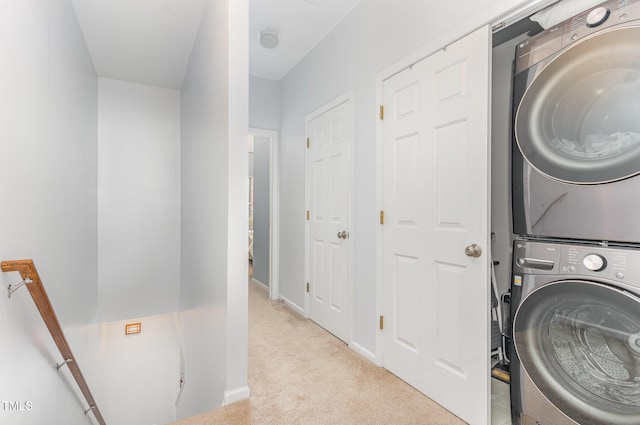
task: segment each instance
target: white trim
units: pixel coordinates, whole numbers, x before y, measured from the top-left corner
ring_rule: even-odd
[[[291,301],[285,297],[280,297],[280,298],[284,303],[287,306],[296,313],[303,317],[306,317],[304,308],[301,307]]]
[[[268,294],[269,292],[269,286],[268,286],[260,281],[252,277],[252,282],[258,286],[259,288],[265,290]]]
[[[501,2],[455,27],[451,30],[420,48],[411,54],[378,73],[377,79],[385,80],[462,38],[479,28],[486,25],[494,26],[503,23],[507,25],[511,24],[524,17],[544,7],[558,1],[556,0],[502,0]]]
[[[309,251],[308,247],[309,241],[309,221],[305,216],[304,237],[304,281],[301,283],[306,286],[303,287],[304,295],[304,307],[302,313],[303,317],[308,319],[309,303],[309,293],[306,288],[309,284]],[[304,205],[305,213],[310,210],[309,194],[307,189],[310,181],[308,164],[309,158],[309,148],[304,147]],[[308,126],[310,119],[308,115],[305,119],[305,139],[310,138]]]
[[[250,397],[250,390],[248,386],[238,388],[231,390],[226,390],[224,393],[224,398],[223,405],[227,405],[251,398]]]
[[[352,103],[354,96],[354,90],[350,90],[343,94],[328,102],[319,108],[310,113],[306,115],[305,120],[306,123],[314,119],[328,111],[346,102],[351,101]]]
[[[337,97],[309,114],[305,118],[305,138],[310,137],[308,128],[309,122],[332,109],[348,102],[350,110],[350,125],[351,133],[349,139],[349,167],[348,184],[349,188],[348,211],[348,230],[349,235],[348,256],[348,286],[347,290],[348,298],[347,303],[349,311],[349,328],[347,344],[349,345],[353,340],[354,316],[354,240],[355,233],[354,230],[354,203],[355,185],[354,181],[355,159],[354,153],[355,137],[355,111],[354,90],[350,90],[345,93]],[[309,221],[305,219],[305,283],[309,282],[308,239],[308,229]],[[309,180],[308,153],[308,149],[305,149],[305,210],[309,211],[309,195],[307,188]],[[305,291],[304,317],[309,319],[309,293]]]
[[[557,1],[557,0],[504,0],[456,27],[428,43],[411,54],[379,72],[376,76],[376,105],[384,105],[384,81],[423,59],[469,34],[481,27],[487,25],[494,27],[500,24],[500,28],[503,28]],[[383,194],[383,121],[377,118],[376,127],[376,205],[379,210],[383,210],[384,203]],[[376,319],[385,313],[382,311],[383,299],[382,295],[383,285],[383,237],[382,226],[378,225],[376,233]],[[378,364],[383,365],[384,357],[382,331],[378,330],[376,334],[375,349]]]
[[[525,2],[527,1],[522,2],[503,13],[499,15],[497,19],[493,21],[493,26],[499,26],[498,31],[526,17],[531,15],[552,4],[561,2],[559,0],[536,0],[538,1]]]
[[[383,171],[384,163],[383,159],[384,155],[384,131],[383,121],[378,117],[376,120],[376,205],[378,215],[384,208],[383,188],[384,180],[384,175]],[[376,276],[375,280],[376,300],[376,319],[384,314],[382,307],[383,307],[383,270],[384,250],[383,225],[379,225],[379,219],[376,228]],[[384,355],[383,350],[383,339],[382,330],[376,327],[374,350],[375,348],[375,357],[379,366],[383,366]],[[376,81],[376,97],[377,105],[384,105],[384,81],[379,75]]]
[[[269,169],[270,178],[269,187],[270,192],[269,231],[269,297],[273,300],[279,299],[279,234],[280,236],[279,191],[278,132],[273,130],[254,128],[249,128],[249,134],[265,137],[269,139],[269,156],[270,160]]]
[[[373,363],[378,366],[382,366],[379,358],[372,352],[361,345],[353,341],[349,344],[349,348],[355,352]]]
[[[348,224],[349,240],[348,255],[349,259],[348,282],[348,302],[350,315],[349,332],[349,338],[346,344],[351,344],[353,339],[355,316],[354,312],[355,298],[355,256],[354,249],[357,238],[357,233],[355,230],[355,223],[354,219],[355,213],[355,143],[355,95],[353,89],[346,93],[350,103],[351,125],[350,144],[349,148],[350,162],[350,171],[349,180],[350,198],[348,204],[348,208],[349,220]]]

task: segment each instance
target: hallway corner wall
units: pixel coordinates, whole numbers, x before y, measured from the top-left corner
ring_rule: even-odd
[[[247,389],[248,322],[247,287],[247,257],[246,236],[248,216],[247,210],[248,64],[248,45],[243,38],[247,34],[248,16],[246,0],[208,0],[182,88],[181,103],[181,191],[182,197],[181,220],[181,281],[178,329],[184,355],[185,383],[178,405],[178,419],[216,408],[224,402],[227,390]]]

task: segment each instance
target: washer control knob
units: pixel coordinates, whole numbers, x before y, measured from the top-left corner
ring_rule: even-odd
[[[575,266],[572,265],[567,267],[567,271],[571,273],[574,273],[576,270]]]
[[[600,25],[607,20],[610,14],[610,9],[603,7],[597,7],[588,14],[586,18],[586,26],[590,28],[596,27]]]
[[[600,271],[606,268],[606,259],[600,255],[596,254],[589,254],[583,258],[583,264],[588,270],[595,271]]]

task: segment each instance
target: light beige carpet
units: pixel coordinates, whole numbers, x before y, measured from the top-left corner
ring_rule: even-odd
[[[440,425],[465,423],[384,369],[376,366],[351,350],[342,342],[312,322],[301,317],[281,303],[269,300],[264,290],[250,282],[249,293],[249,371],[248,382],[251,392],[250,399],[176,422],[172,425],[255,424],[363,424],[370,425],[433,424]]]

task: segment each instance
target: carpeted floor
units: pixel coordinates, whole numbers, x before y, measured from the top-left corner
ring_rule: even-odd
[[[301,317],[281,303],[269,300],[266,291],[250,282],[249,295],[249,372],[248,381],[252,398],[173,423],[171,425],[302,424],[308,425],[331,424],[396,425],[413,424],[456,425],[464,422],[387,371],[374,365],[351,350],[342,342],[312,322]]]

